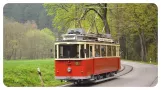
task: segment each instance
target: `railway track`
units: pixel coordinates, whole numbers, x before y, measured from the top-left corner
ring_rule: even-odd
[[[132,66],[123,64],[121,70],[115,75],[111,77],[99,80],[92,82],[94,83],[86,84],[87,83],[84,84],[76,85],[72,83],[64,85],[58,86],[59,87],[75,87],[79,86],[77,87],[82,86],[88,86],[101,83],[115,79],[126,74],[130,73],[133,69],[133,67]]]

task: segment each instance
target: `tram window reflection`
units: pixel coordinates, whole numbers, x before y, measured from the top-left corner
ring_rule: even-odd
[[[81,58],[84,58],[84,53],[85,55],[84,50],[84,45],[81,45],[80,54]]]
[[[107,47],[107,56],[111,56],[111,46],[109,44]]]
[[[79,50],[78,52],[79,45],[77,44],[71,44],[69,45],[59,45],[59,55],[58,53],[59,57],[60,58],[79,58]]]
[[[89,54],[91,58],[92,56],[92,52],[93,54],[92,50],[92,46],[90,46],[89,50]]]
[[[116,56],[116,46],[112,46],[112,52],[113,50],[112,56]]]
[[[100,57],[100,45],[95,45],[95,57]]]
[[[106,55],[106,47],[107,46],[103,45],[101,47],[101,53],[104,58]]]

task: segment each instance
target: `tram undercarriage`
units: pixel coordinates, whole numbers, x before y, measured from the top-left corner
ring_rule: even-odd
[[[104,81],[110,77],[112,77],[116,74],[117,74],[118,71],[114,71],[112,72],[104,73],[96,75],[91,75],[91,78],[87,79],[74,79],[68,78],[70,79],[60,80],[63,81],[71,82],[76,85],[87,83],[94,83],[98,81],[99,83],[100,79],[102,81]]]

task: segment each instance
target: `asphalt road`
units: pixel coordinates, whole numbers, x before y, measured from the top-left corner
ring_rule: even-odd
[[[148,87],[155,86],[157,84],[158,80],[158,66],[154,65],[148,64],[139,63],[135,62],[121,61],[122,64],[128,65],[133,67],[133,70],[129,73],[121,76],[115,79],[101,83],[92,85],[94,87]]]
[[[134,62],[125,61],[121,61],[122,65],[126,68],[124,70],[119,73],[118,72],[118,77],[103,82],[92,84],[87,84],[79,86],[77,87],[83,87],[81,86],[86,87],[151,87],[156,85],[158,81],[158,66],[149,64],[146,64]],[[67,85],[65,86],[69,87],[73,86],[76,87],[78,86],[72,85]],[[132,66],[132,70],[131,68]]]

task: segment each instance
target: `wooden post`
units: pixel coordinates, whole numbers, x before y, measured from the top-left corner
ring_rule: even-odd
[[[39,76],[39,77],[41,81],[41,84],[44,88],[44,83],[42,78],[42,74],[41,73],[40,68],[37,68],[37,69]]]

